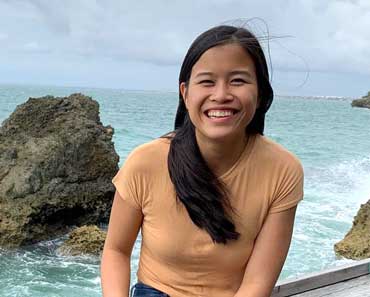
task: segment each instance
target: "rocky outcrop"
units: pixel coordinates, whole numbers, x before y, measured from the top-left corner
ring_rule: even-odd
[[[114,149],[112,140],[113,128],[109,126],[105,127],[100,123],[98,102],[80,94],[74,94],[68,97],[56,98],[49,96],[38,98],[31,98],[25,103],[18,106],[0,128],[0,247],[14,247],[53,238],[66,232],[70,227],[91,224],[107,220],[111,206],[114,190],[111,180],[118,169],[119,158]]]
[[[351,229],[347,234],[343,240],[334,245],[334,249],[337,254],[346,258],[358,260],[359,259],[363,259],[370,258],[370,200],[365,204],[361,205],[360,209],[354,219],[353,225]]]
[[[370,110],[370,92],[368,92],[368,94],[360,99],[356,99],[352,101],[352,107],[362,107],[369,108]]]
[[[106,236],[106,232],[102,231],[95,225],[88,226],[83,226],[72,231],[69,235],[69,237],[57,251],[59,254],[67,256],[74,256],[87,254],[94,255],[100,255],[103,249],[104,244]]]

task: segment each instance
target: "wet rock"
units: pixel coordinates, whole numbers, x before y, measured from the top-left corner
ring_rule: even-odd
[[[107,221],[111,207],[114,190],[111,180],[118,169],[119,158],[114,149],[112,138],[114,131],[111,126],[103,126],[99,118],[99,102],[81,94],[73,94],[68,97],[56,98],[49,96],[38,98],[30,98],[26,103],[19,105],[9,118],[5,120],[0,128],[0,247],[15,247],[57,237],[66,233],[70,226],[78,226]]]
[[[370,110],[370,92],[368,92],[368,94],[360,99],[356,99],[352,101],[352,107],[360,107],[369,108]]]
[[[89,226],[83,226],[76,229],[72,231],[69,235],[69,237],[57,251],[59,254],[67,256],[73,256],[89,254],[92,255],[100,255],[103,249],[104,244],[106,236],[106,232],[100,230],[96,225],[91,225]]]
[[[356,260],[370,258],[370,199],[367,203],[361,205],[360,209],[354,219],[352,228],[347,234],[344,239],[339,242],[335,244],[334,248],[337,255],[343,256],[343,257]]]

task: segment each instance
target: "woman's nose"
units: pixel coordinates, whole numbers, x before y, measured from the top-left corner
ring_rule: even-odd
[[[214,88],[213,93],[210,99],[213,101],[218,101],[220,102],[229,101],[233,99],[233,97],[227,84],[225,83],[217,83]]]

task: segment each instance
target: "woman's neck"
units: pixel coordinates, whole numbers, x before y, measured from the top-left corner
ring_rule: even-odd
[[[229,170],[237,161],[241,155],[245,148],[248,141],[249,137],[248,135],[242,135],[245,137],[239,137],[232,140],[216,141],[210,141],[209,139],[205,139],[203,136],[196,132],[196,137],[199,148],[202,155],[207,164],[212,171],[217,177],[221,176]]]

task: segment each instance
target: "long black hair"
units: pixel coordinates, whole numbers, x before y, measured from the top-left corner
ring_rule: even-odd
[[[194,224],[208,233],[214,242],[226,244],[228,240],[237,240],[241,234],[236,231],[231,215],[234,210],[231,205],[226,187],[215,175],[211,170],[202,156],[195,137],[195,128],[190,119],[180,89],[181,82],[188,85],[193,65],[198,61],[202,54],[212,47],[233,43],[240,45],[252,58],[255,65],[258,89],[258,95],[259,105],[253,118],[246,128],[246,134],[263,134],[265,114],[271,105],[273,98],[273,91],[269,81],[268,67],[263,51],[256,37],[245,28],[221,25],[210,29],[198,36],[191,45],[184,59],[179,76],[179,103],[175,120],[175,128],[174,133],[166,135],[171,139],[168,161],[169,174],[176,191],[177,198],[185,207]]]

